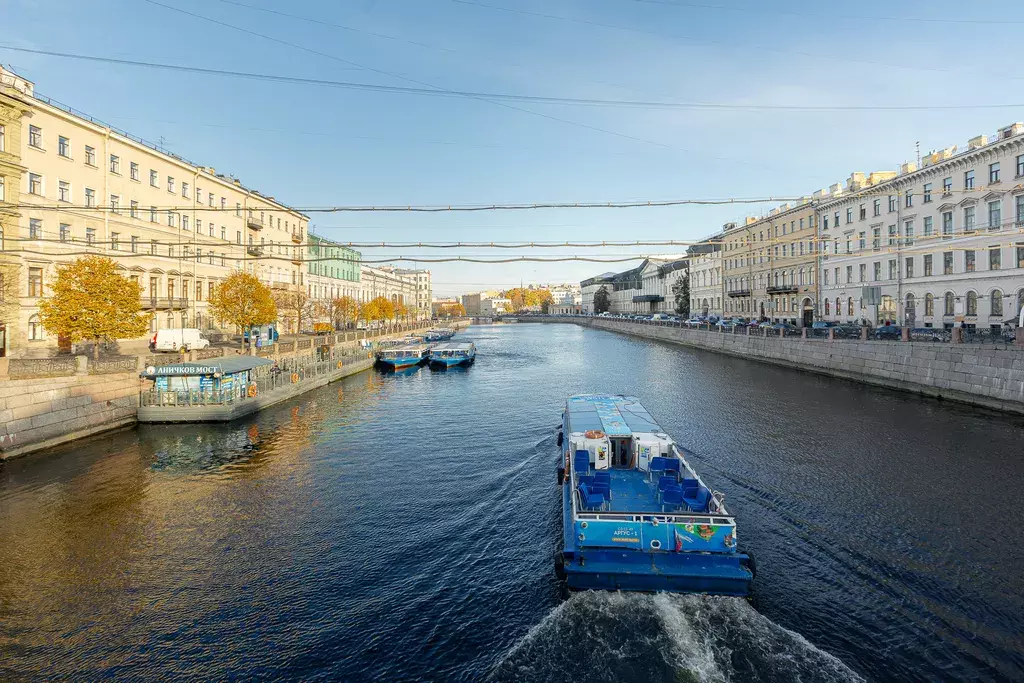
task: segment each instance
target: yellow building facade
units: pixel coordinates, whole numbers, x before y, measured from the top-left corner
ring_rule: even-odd
[[[35,94],[33,84],[0,67],[0,119],[4,127],[4,151],[0,151],[0,175],[6,195],[0,209],[4,259],[17,268],[16,311],[4,312],[5,352],[16,357],[55,347],[58,341],[39,324],[38,303],[46,295],[58,265],[89,253],[113,257],[126,275],[143,286],[139,309],[152,312],[151,330],[172,327],[217,328],[207,311],[208,297],[218,282],[236,269],[251,272],[272,288],[304,290],[304,262],[308,217],[228,176],[157,149],[134,137]]]

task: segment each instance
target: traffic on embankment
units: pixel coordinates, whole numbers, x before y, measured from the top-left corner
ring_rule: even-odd
[[[131,426],[139,422],[202,422],[231,420],[263,409],[374,366],[375,346],[385,339],[424,332],[434,326],[429,320],[419,324],[397,325],[393,329],[373,331],[360,330],[281,341],[243,354],[237,347],[211,347],[180,353],[101,356],[97,360],[84,355],[62,355],[44,358],[4,358],[0,364],[0,460],[25,455],[102,432]],[[466,328],[468,320],[447,322],[451,328]]]
[[[1024,414],[1024,348],[1019,337],[1016,341],[997,338],[973,339],[957,329],[947,336],[936,334],[925,339],[901,335],[895,338],[872,333],[871,328],[863,328],[855,335],[838,334],[835,328],[796,328],[772,326],[689,326],[680,320],[592,316],[531,316],[518,316],[518,322],[569,323],[679,344],[715,352],[889,388],[1011,413]]]

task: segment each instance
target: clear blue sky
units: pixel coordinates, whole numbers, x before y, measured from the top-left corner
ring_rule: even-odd
[[[289,46],[140,0],[8,0],[0,44],[202,67],[380,84],[564,97],[780,105],[943,105],[1023,102],[1022,77],[1013,60],[1023,23],[1000,23],[1013,3],[937,1],[855,5],[817,2],[766,3],[755,0],[306,0],[241,0],[158,0],[162,3],[305,48]],[[512,103],[380,93],[163,71],[39,56],[0,49],[0,60],[36,82],[38,91],[150,140],[162,138],[174,153],[229,173],[293,206],[588,201],[808,194],[846,178],[852,170],[892,169],[921,151],[956,144],[1024,117],[1024,108],[1002,109],[820,112],[606,108],[558,104]],[[340,241],[697,239],[725,222],[770,209],[770,205],[618,210],[579,210],[431,215],[313,214],[319,233]],[[529,282],[576,280],[631,264],[434,264],[435,295]],[[363,249],[366,258],[428,254],[424,249]],[[595,252],[575,249],[563,253],[613,256],[659,250],[610,248]],[[275,15],[252,7],[270,9],[315,20]]]

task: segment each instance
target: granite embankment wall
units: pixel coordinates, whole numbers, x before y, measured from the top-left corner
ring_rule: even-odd
[[[1014,413],[1024,414],[1024,350],[1019,347],[923,342],[877,341],[811,339],[726,333],[619,321],[578,318],[550,318],[550,322],[567,322],[678,344],[769,363]]]
[[[100,375],[80,375],[23,379],[9,379],[0,381],[0,459],[14,457],[103,431],[134,424],[139,401],[140,379],[137,373],[119,373]]]

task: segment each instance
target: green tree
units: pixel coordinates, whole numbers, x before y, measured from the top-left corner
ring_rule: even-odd
[[[217,320],[237,326],[243,330],[250,330],[254,327],[270,324],[277,319],[277,308],[269,288],[253,275],[237,270],[216,286],[209,300],[209,311]],[[242,348],[244,349],[244,334]]]
[[[140,312],[141,284],[119,274],[114,260],[99,256],[86,256],[69,263],[58,266],[56,279],[51,287],[51,294],[39,303],[40,321],[45,329],[57,335],[66,337],[73,343],[86,340],[93,340],[93,357],[98,360],[101,341],[105,340],[135,338],[148,332],[151,313]]]
[[[594,294],[594,313],[597,314],[603,313],[608,311],[610,307],[610,294],[605,286],[601,286]]]
[[[675,301],[675,310],[679,315],[687,317],[690,315],[690,298],[689,275],[687,272],[683,277],[679,278],[672,286],[672,291]]]

